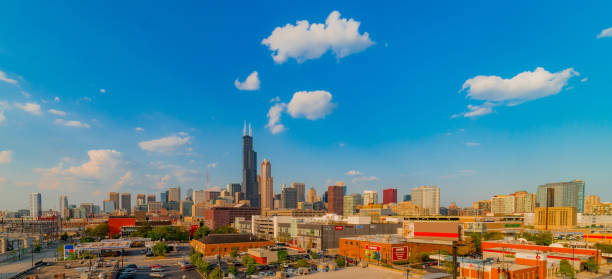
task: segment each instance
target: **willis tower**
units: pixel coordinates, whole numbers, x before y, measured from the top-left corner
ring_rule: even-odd
[[[241,191],[245,194],[246,199],[250,201],[250,205],[253,207],[260,207],[260,200],[258,184],[257,179],[257,153],[253,149],[253,141],[251,125],[249,123],[249,130],[247,136],[246,129],[246,121],[245,123],[243,133],[243,176],[242,187]]]

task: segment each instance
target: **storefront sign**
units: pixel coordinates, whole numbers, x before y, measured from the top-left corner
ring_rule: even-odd
[[[343,230],[343,226],[335,226],[335,230],[338,231],[339,231]]]
[[[408,247],[393,247],[392,250],[392,257],[393,261],[403,261],[408,259]]]

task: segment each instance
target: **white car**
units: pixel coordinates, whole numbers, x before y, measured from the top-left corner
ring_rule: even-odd
[[[155,267],[150,270],[153,272],[164,272],[165,270],[161,267]]]
[[[164,278],[165,276],[165,274],[158,272],[153,272],[149,274],[150,277],[159,278]]]

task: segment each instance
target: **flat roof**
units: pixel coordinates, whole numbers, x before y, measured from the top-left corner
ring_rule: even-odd
[[[111,249],[126,249],[130,247],[131,241],[127,240],[116,240],[114,241],[98,242],[82,243],[78,244],[76,248],[78,250],[90,250]]]
[[[205,244],[215,244],[232,243],[255,242],[265,242],[268,240],[261,239],[249,234],[234,233],[232,234],[214,234],[214,233],[197,240]]]
[[[379,243],[390,244],[418,243],[427,244],[450,245],[452,245],[452,241],[436,240],[421,239],[413,238],[405,238],[398,235],[378,234],[376,235],[366,235],[350,237],[341,237],[341,239],[355,240],[362,241],[367,241]]]

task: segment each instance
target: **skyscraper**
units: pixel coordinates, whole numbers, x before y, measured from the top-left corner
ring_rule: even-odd
[[[343,197],[343,216],[346,216],[345,217],[354,215],[356,212],[356,206],[360,204],[361,202],[361,195],[359,194],[351,194],[353,195],[348,195]]]
[[[194,190],[192,199],[195,205],[196,204],[202,203],[206,201],[206,191],[204,190]]]
[[[168,190],[165,191],[160,193],[160,201],[162,205],[162,208],[167,208],[168,200]]]
[[[145,194],[137,194],[136,197],[136,206],[138,207],[142,205],[145,205],[146,203],[146,198]]]
[[[179,187],[172,188],[172,187],[168,189],[168,202],[172,201],[176,201],[178,205],[179,202],[180,204],[181,198],[181,188]]]
[[[60,195],[59,200],[60,205],[59,210],[60,208],[60,217],[64,219],[68,217],[69,217],[68,205],[68,201],[67,196],[63,195]]]
[[[131,212],[131,194],[129,193],[122,193],[120,194],[121,204],[121,209],[125,210],[129,215]]]
[[[335,185],[329,186],[327,191],[328,195],[328,213],[336,214],[342,216],[343,212],[343,207],[344,187],[345,189],[344,183],[339,182]]]
[[[440,197],[439,188],[436,186],[421,186],[412,189],[411,194],[412,201],[415,205],[419,206],[424,209],[428,209],[430,214],[436,215],[440,215]]]
[[[273,178],[271,175],[271,166],[270,162],[265,158],[261,164],[261,174],[258,178],[258,184],[260,185],[261,193],[261,209],[274,209],[273,195],[274,197],[273,182]]]
[[[294,182],[292,183],[291,184],[292,188],[295,188],[297,192],[297,201],[300,202],[304,202],[305,200],[305,183],[298,182]]]
[[[156,201],[156,197],[155,194],[151,194],[147,195],[147,204],[151,202],[155,202]]]
[[[405,194],[403,197],[403,201],[411,201],[411,195],[409,194]]]
[[[578,179],[569,182],[547,183],[547,184],[538,186],[536,206],[541,207],[546,207],[547,201],[554,207],[575,207],[578,213],[584,213],[584,198],[585,182]]]
[[[31,193],[30,196],[30,216],[34,218],[36,218],[41,217],[42,213],[41,197],[41,193]]]
[[[109,195],[109,200],[114,202],[115,209],[119,209],[120,205],[119,200],[119,193],[115,192],[110,192]]]
[[[512,194],[515,198],[514,214],[515,213],[531,213],[535,211],[536,197],[536,195],[531,193],[531,194],[526,191],[518,191]]]
[[[237,192],[241,192],[241,184],[239,183],[229,183],[231,184],[227,184],[226,189],[229,192],[232,197],[235,197],[235,193]],[[239,200],[234,200],[235,203],[239,202],[237,201]]]
[[[396,203],[397,203],[397,189],[389,188],[383,190],[383,204]]]
[[[590,195],[585,197],[584,206],[584,213],[587,214],[593,214],[594,208],[601,203],[600,201],[600,197],[595,195]]]
[[[103,200],[103,210],[105,213],[112,214],[114,212],[115,208],[114,201],[109,200],[105,200],[104,202]]]
[[[260,207],[260,203],[259,190],[257,179],[257,153],[253,149],[253,141],[251,125],[249,123],[249,131],[247,136],[246,129],[246,121],[243,132],[243,179],[241,192],[245,193],[246,199],[250,201],[250,205],[253,207]]]
[[[293,188],[286,187],[282,189],[280,207],[286,209],[293,209],[297,208],[297,189]]]
[[[369,190],[365,190],[363,196],[363,204],[365,205],[374,204],[378,204],[378,195],[377,191]]]
[[[314,187],[311,187],[308,192],[307,202],[310,203],[314,203],[318,201],[317,198],[316,189],[315,191]]]
[[[495,195],[491,200],[491,205],[492,213],[498,216],[510,215],[511,214],[515,212],[515,196],[513,195]]]

